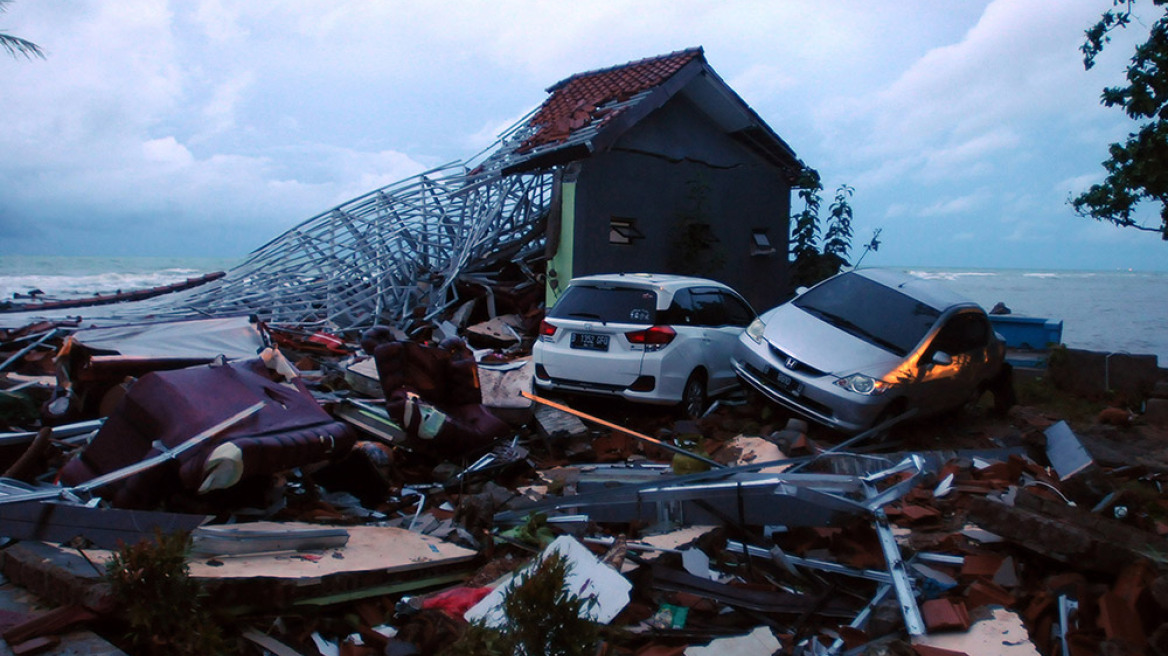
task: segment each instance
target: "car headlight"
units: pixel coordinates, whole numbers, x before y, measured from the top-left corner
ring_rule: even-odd
[[[757,318],[750,323],[745,332],[754,342],[762,344],[763,340],[763,336],[766,325],[760,318]]]
[[[837,380],[836,384],[852,392],[865,396],[876,396],[884,393],[892,386],[881,380],[877,379],[861,374],[854,374]]]

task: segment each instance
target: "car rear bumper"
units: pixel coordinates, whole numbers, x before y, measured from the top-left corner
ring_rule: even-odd
[[[679,402],[677,398],[665,397],[656,389],[649,392],[640,392],[632,390],[625,386],[569,380],[558,378],[543,379],[537,376],[533,379],[537,388],[547,391],[554,391],[597,396],[616,397],[640,403],[663,405],[673,405]]]

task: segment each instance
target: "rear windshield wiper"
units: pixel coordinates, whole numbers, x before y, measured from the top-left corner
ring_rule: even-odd
[[[600,315],[594,313],[584,312],[572,312],[567,314],[567,316],[572,317],[590,318],[597,319],[601,319]]]

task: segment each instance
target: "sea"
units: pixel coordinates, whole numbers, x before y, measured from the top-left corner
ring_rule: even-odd
[[[888,267],[907,271],[923,278],[937,280],[984,306],[987,310],[1001,302],[1017,315],[1040,317],[1063,322],[1063,343],[1070,347],[1104,352],[1159,356],[1160,366],[1168,367],[1168,272]],[[0,255],[0,301],[38,289],[50,298],[71,298],[165,285],[216,271],[227,271],[243,259],[160,257],[80,257]]]

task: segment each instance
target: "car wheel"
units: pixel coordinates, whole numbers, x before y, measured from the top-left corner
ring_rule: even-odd
[[[707,394],[705,378],[701,371],[696,371],[691,374],[684,386],[681,407],[683,414],[688,418],[699,418],[706,408]]]

